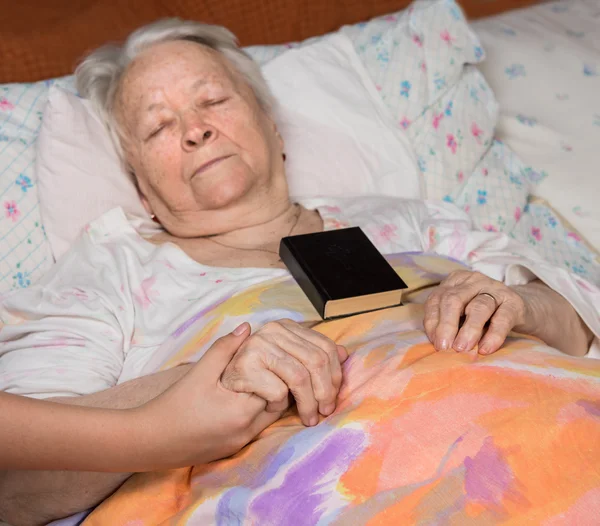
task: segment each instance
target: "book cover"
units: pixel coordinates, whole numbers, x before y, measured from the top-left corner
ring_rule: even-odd
[[[342,229],[287,237],[281,240],[279,255],[290,272],[323,319],[338,317],[399,305],[402,298],[402,291],[408,287],[405,283],[359,227]]]

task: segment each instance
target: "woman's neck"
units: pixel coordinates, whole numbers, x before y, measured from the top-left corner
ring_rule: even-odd
[[[278,244],[282,238],[297,232],[293,232],[302,226],[300,224],[303,217],[303,213],[304,209],[299,205],[294,203],[289,203],[282,211],[278,211],[272,218],[262,223],[238,229],[227,233],[210,236],[206,238],[231,247],[243,249],[250,249],[276,243]]]
[[[157,245],[166,242],[172,242],[181,248],[188,256],[202,264],[217,267],[244,267],[285,268],[278,255],[279,246],[281,238],[291,234],[296,235],[323,231],[323,221],[317,210],[312,211],[304,209],[301,205],[291,205],[271,220],[263,223],[224,234],[206,237],[188,238],[176,238],[165,233],[153,237],[150,241]]]

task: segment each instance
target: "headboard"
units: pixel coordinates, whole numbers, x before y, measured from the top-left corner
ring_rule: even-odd
[[[34,81],[71,73],[76,63],[88,51],[108,41],[119,41],[137,27],[159,18],[176,16],[224,25],[237,35],[242,45],[269,44],[297,41],[334,30],[341,26],[402,9],[409,4],[411,0],[29,0],[24,2],[12,1],[3,2],[0,24],[0,83]],[[470,17],[480,17],[536,3],[536,0],[462,0],[461,3]]]

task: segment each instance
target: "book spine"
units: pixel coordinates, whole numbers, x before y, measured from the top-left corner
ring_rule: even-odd
[[[325,292],[319,290],[319,285],[313,278],[306,266],[302,264],[298,255],[297,256],[284,239],[280,246],[280,257],[300,287],[311,302],[321,317],[324,319],[325,307],[327,300]]]

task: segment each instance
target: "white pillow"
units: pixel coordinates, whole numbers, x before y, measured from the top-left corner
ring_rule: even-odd
[[[326,37],[312,45],[291,50],[263,66],[263,72],[275,97],[280,103],[277,119],[288,153],[287,170],[291,196],[351,196],[381,194],[410,198],[424,197],[421,191],[416,160],[409,142],[390,114],[347,36],[337,33]]]
[[[58,87],[51,87],[37,143],[37,161],[36,166],[41,212],[47,236],[55,259],[59,258],[70,246],[85,226],[111,208],[122,206],[127,213],[139,218],[141,226],[147,230],[155,228],[140,200],[133,182],[123,169],[107,132],[89,102]]]
[[[286,167],[291,196],[335,196],[384,194],[410,198],[422,198],[416,162],[403,132],[394,124],[347,36],[334,34],[307,46],[293,49],[272,60],[262,70],[278,101],[277,116],[287,155]],[[88,102],[58,88],[51,88],[37,145],[37,168],[42,216],[54,257],[58,258],[66,251],[85,225],[110,209],[119,206],[136,218],[136,225],[142,233],[152,232],[156,227],[142,207],[133,183],[122,169],[108,135]]]

